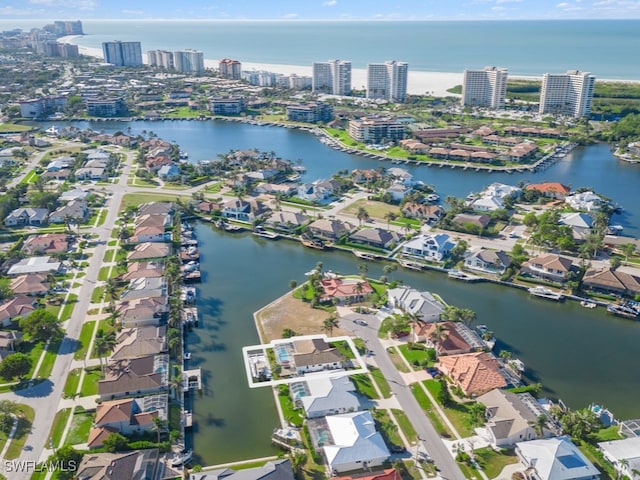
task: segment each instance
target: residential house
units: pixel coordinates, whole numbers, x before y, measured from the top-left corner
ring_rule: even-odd
[[[468,205],[475,211],[482,211],[486,212],[490,211],[494,211],[505,208],[502,198],[498,196],[485,194],[471,201]]]
[[[324,218],[315,221],[308,225],[308,228],[311,233],[316,236],[331,240],[336,240],[346,235],[349,235],[356,227],[350,223],[335,219],[324,219]]]
[[[278,211],[274,211],[271,215],[265,222],[265,225],[274,229],[285,231],[290,233],[295,230],[295,229],[307,224],[310,220],[308,216],[298,212]]]
[[[97,181],[106,180],[106,171],[104,167],[83,167],[76,170],[75,175],[77,180],[88,180]]]
[[[314,418],[356,411],[361,409],[355,386],[348,376],[344,375],[334,376],[320,376],[315,378],[311,375],[306,375],[305,381],[292,384],[290,390],[294,404],[304,409],[307,418]]]
[[[64,203],[72,201],[84,200],[86,201],[91,192],[78,188],[74,188],[74,189],[66,191],[61,194],[58,199],[60,202]]]
[[[405,217],[423,219],[428,223],[436,222],[443,217],[445,212],[440,206],[436,205],[422,204],[414,202],[406,202],[402,207],[402,213]]]
[[[160,179],[167,181],[173,181],[180,178],[180,169],[176,165],[172,163],[172,164],[163,165],[158,169],[157,174]]]
[[[455,243],[451,242],[449,235],[440,233],[435,235],[427,234],[421,234],[405,243],[402,247],[402,251],[404,255],[417,258],[431,261],[440,262],[448,256]]]
[[[343,368],[342,356],[338,349],[330,345],[324,340],[320,338],[315,338],[311,339],[295,340],[293,342],[295,352],[293,355],[293,361],[298,374],[302,374],[327,370],[334,370]]]
[[[128,240],[132,243],[161,242],[168,242],[171,238],[171,234],[165,231],[164,227],[150,226],[142,227],[135,228],[133,236]]]
[[[162,167],[174,165],[173,160],[167,156],[151,156],[147,155],[145,158],[145,167],[152,173],[157,173]]]
[[[613,270],[610,268],[595,268],[591,267],[585,272],[582,283],[585,288],[608,293],[615,293],[624,295],[633,296],[640,294],[640,274],[634,274],[619,270]]]
[[[144,480],[156,480],[161,470],[164,470],[159,465],[160,454],[158,449],[146,449],[120,453],[89,453],[84,455],[74,475],[77,480],[117,480],[121,479]]]
[[[406,185],[401,182],[395,182],[389,186],[385,191],[385,193],[391,195],[393,201],[398,202],[402,201],[405,198],[407,194],[411,192],[412,188]]]
[[[362,476],[364,475],[359,474],[342,476],[338,477],[331,477],[331,480],[402,480],[402,477],[399,471],[393,468],[389,469],[386,469],[382,471],[374,472],[368,475]]]
[[[133,251],[129,252],[127,256],[127,260],[140,260],[164,258],[171,254],[171,245],[167,243],[146,242],[136,245]]]
[[[319,300],[323,302],[330,302],[337,301],[351,303],[364,301],[373,291],[371,285],[365,280],[353,278],[346,278],[330,277],[321,279],[321,285],[323,290],[323,294]]]
[[[170,229],[173,225],[173,218],[172,214],[166,213],[156,213],[152,214],[139,214],[134,220],[134,228],[147,227],[159,227],[165,229]]]
[[[500,448],[513,448],[517,442],[538,439],[535,426],[536,420],[541,416],[549,417],[531,394],[527,393],[516,394],[505,390],[495,389],[478,397],[477,400],[486,407],[486,417],[487,421],[485,428],[490,437],[492,446]],[[542,439],[556,435],[559,431],[557,427],[553,426],[552,419],[547,419],[548,424],[552,429],[544,427]]]
[[[3,302],[0,306],[0,323],[3,327],[7,327],[23,318],[27,317],[31,312],[35,310],[33,297],[17,296]]]
[[[503,275],[511,263],[511,257],[505,252],[501,250],[497,251],[481,248],[472,252],[465,258],[464,263],[465,268],[476,271],[493,275]]]
[[[238,470],[236,471],[229,468],[225,468],[213,470],[209,470],[206,472],[190,473],[189,480],[285,480],[294,480],[295,478],[291,463],[287,457],[282,459],[266,462],[263,466]]]
[[[169,309],[166,297],[155,297],[151,298],[140,298],[128,301],[120,302],[116,308],[119,315],[119,321],[123,328],[130,328],[148,326],[158,326],[164,319]]]
[[[356,169],[351,172],[351,178],[354,183],[361,184],[368,184],[376,182],[382,178],[382,174],[377,170],[373,169],[369,169],[363,170]]]
[[[525,187],[526,190],[533,190],[538,192],[543,196],[552,198],[557,199],[564,200],[566,196],[570,193],[570,187],[557,182],[543,182],[545,183],[530,184]]]
[[[167,326],[160,326],[149,325],[133,328],[124,328],[117,333],[116,341],[117,343],[109,359],[115,361],[143,357],[166,352],[167,348],[166,334],[167,330]]]
[[[158,261],[142,261],[138,262],[133,262],[128,265],[127,272],[120,277],[122,280],[127,281],[139,278],[151,278],[163,276],[164,264]]]
[[[172,216],[175,211],[175,204],[172,202],[147,202],[139,205],[137,210],[138,216],[151,215],[167,215]]]
[[[633,480],[640,479],[640,436],[628,438],[620,440],[607,441],[598,443],[598,446],[607,461],[611,463],[619,474]]]
[[[389,458],[390,453],[381,434],[376,431],[374,419],[369,411],[363,411],[329,416],[325,417],[326,428],[325,432],[327,436],[321,448],[330,471],[339,473],[354,470],[364,470],[381,465]]]
[[[87,204],[84,200],[73,200],[68,203],[60,207],[50,214],[49,219],[50,223],[65,223],[69,221],[76,224],[82,223],[87,217],[89,211]]]
[[[470,224],[480,229],[486,228],[490,224],[491,219],[488,215],[480,214],[471,214],[461,213],[454,216],[452,223],[462,226],[466,224]]]
[[[18,208],[12,211],[5,219],[5,225],[10,227],[31,226],[41,226],[46,224],[49,214],[49,210],[45,208],[34,208],[28,207],[26,208]]]
[[[254,199],[245,199],[235,198],[223,203],[221,213],[223,217],[237,220],[245,222],[251,222],[268,211],[261,201]]]
[[[461,389],[465,395],[474,397],[485,393],[495,388],[502,388],[507,386],[507,382],[502,374],[498,360],[492,354],[484,352],[478,352],[465,354],[441,357],[438,364],[440,369],[444,374],[449,376]]]
[[[533,480],[599,480],[600,473],[578,448],[565,436],[553,438],[534,440],[526,442],[517,442],[516,447],[516,453],[527,473],[527,477]]]
[[[154,393],[161,393],[167,391],[168,387],[169,355],[164,354],[143,357],[112,362],[107,366],[104,379],[98,382],[98,393],[102,401],[135,395],[144,395]]]
[[[61,262],[55,261],[51,261],[51,256],[41,256],[37,257],[31,257],[25,258],[15,263],[8,269],[7,274],[9,276],[14,276],[31,273],[37,273],[58,272],[61,267]]]
[[[290,183],[283,183],[279,184],[269,183],[261,183],[252,190],[257,194],[268,194],[288,196],[295,194],[297,191],[297,185]]]
[[[568,205],[577,210],[582,211],[592,212],[600,210],[602,206],[608,203],[603,198],[591,191],[586,191],[566,196],[564,200]]]
[[[382,229],[377,227],[375,228],[363,228],[350,235],[350,241],[356,243],[387,250],[392,249],[400,240],[400,236],[395,232]]]
[[[562,283],[566,281],[570,272],[573,270],[573,263],[571,259],[560,256],[556,254],[542,254],[523,263],[521,270],[521,274],[554,282]]]
[[[75,162],[73,158],[68,156],[62,156],[64,157],[59,157],[49,162],[45,168],[46,171],[58,171],[64,169],[68,169],[73,166]]]
[[[43,254],[51,254],[66,253],[69,247],[68,234],[50,233],[45,234],[31,235],[24,242],[22,250],[26,255]]]
[[[388,301],[392,308],[398,308],[405,312],[417,316],[422,322],[435,322],[439,321],[444,308],[443,304],[439,301],[429,292],[425,291],[421,292],[413,288],[407,287],[399,287],[397,288],[391,288],[387,291]]]
[[[312,202],[325,203],[330,199],[334,197],[334,187],[331,183],[320,181],[316,181],[312,183],[304,183],[298,187],[296,195],[298,198]]]
[[[582,242],[590,235],[593,224],[593,217],[585,213],[579,212],[574,212],[570,213],[564,213],[560,215],[559,224],[570,227],[572,232],[573,239],[577,242]]]
[[[15,353],[17,344],[22,340],[22,333],[17,331],[0,331],[0,362],[10,355]]]
[[[154,277],[152,278],[137,278],[130,281],[128,286],[124,289],[120,295],[120,301],[131,301],[140,298],[144,298],[167,297],[167,283],[165,277]]]
[[[408,171],[402,168],[396,167],[392,167],[387,169],[386,168],[386,173],[394,179],[399,181],[409,186],[414,184],[413,177]]]
[[[163,394],[134,398],[129,398],[103,402],[97,406],[94,422],[94,427],[90,430],[87,444],[89,448],[98,448],[104,445],[104,441],[111,433],[116,432],[125,436],[154,431],[156,419],[167,422],[168,400],[168,394]]]
[[[21,275],[16,277],[11,280],[10,287],[12,291],[15,295],[42,295],[48,292],[50,288],[46,280],[46,275],[39,273],[31,273],[29,274]]]
[[[71,175],[73,173],[71,169],[61,169],[63,170],[51,171],[44,171],[39,177],[46,181],[55,180],[63,182],[67,180]]]
[[[413,342],[424,342],[427,347],[435,349],[438,356],[451,355],[457,355],[485,350],[486,346],[480,337],[472,330],[464,324],[460,322],[449,322],[437,323],[415,322],[412,326]],[[441,325],[443,336],[438,339],[434,338],[434,333],[438,325]]]

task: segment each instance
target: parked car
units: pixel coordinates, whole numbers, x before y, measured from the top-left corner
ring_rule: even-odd
[[[407,451],[405,447],[403,446],[396,445],[392,445],[389,449],[390,452],[393,453],[404,453]]]
[[[355,319],[353,322],[359,325],[364,326],[368,326],[368,323],[365,321],[361,319]]]

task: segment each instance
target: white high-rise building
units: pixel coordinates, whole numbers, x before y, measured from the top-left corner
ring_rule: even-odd
[[[561,114],[576,117],[590,116],[595,82],[595,77],[589,72],[584,72],[573,70],[568,71],[564,74],[544,74],[542,84],[539,111],[540,114]]]
[[[169,70],[174,68],[174,60],[173,53],[169,51],[159,50],[153,50],[147,52],[147,63],[151,66],[164,68]]]
[[[471,70],[465,69],[463,77],[462,96],[462,106],[474,106],[485,107],[493,109],[504,109],[506,93],[508,73],[507,69],[492,66],[488,66],[481,70]]]
[[[204,67],[203,52],[192,49],[187,49],[183,50],[177,51],[173,54],[174,66],[177,71],[185,73],[194,73],[199,74],[204,72]]]
[[[376,63],[368,64],[367,69],[367,76],[366,97],[372,99],[384,99],[389,101],[401,103],[406,100],[408,73],[408,63],[404,62],[388,61],[384,63]]]
[[[313,93],[325,93],[339,95],[350,95],[351,91],[351,62],[339,60],[332,60],[325,62],[313,62],[312,89]]]
[[[131,42],[113,41],[111,42],[104,42],[102,43],[105,62],[112,64],[115,66],[142,66],[141,42]]]

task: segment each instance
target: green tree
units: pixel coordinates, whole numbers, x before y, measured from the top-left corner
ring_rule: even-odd
[[[322,330],[327,332],[330,337],[332,336],[333,330],[339,326],[339,322],[336,316],[335,315],[331,315],[325,319],[322,326]]]
[[[391,211],[387,211],[384,215],[384,218],[387,222],[387,229],[391,228],[390,227],[390,222],[394,221],[397,217],[398,215],[395,213]]]
[[[292,290],[296,288],[297,286],[297,281],[295,280],[290,280],[289,283],[289,288]]]
[[[61,466],[56,472],[56,478],[60,480],[68,480],[75,478],[77,470],[82,459],[83,454],[76,450],[71,445],[66,445],[56,450],[48,459],[52,463],[56,463]]]
[[[54,338],[59,338],[62,333],[58,318],[52,313],[44,309],[36,309],[26,317],[19,320],[19,325],[23,332],[35,341],[45,341]]]
[[[108,452],[114,452],[128,450],[128,441],[126,437],[117,432],[113,432],[106,437],[103,443],[104,448]]]
[[[544,431],[548,426],[548,417],[544,414],[540,414],[534,421],[530,422],[530,425],[534,430],[538,438],[542,438]]]
[[[363,222],[367,221],[370,217],[370,216],[366,209],[362,206],[360,206],[357,211],[356,216],[359,221],[360,226]]]
[[[94,342],[94,347],[97,354],[99,358],[101,366],[104,370],[103,362],[103,358],[107,357],[115,347],[117,343],[115,333],[113,332],[106,332],[102,329],[99,329],[96,334]]]
[[[5,379],[10,380],[16,377],[21,378],[29,372],[32,366],[32,360],[28,355],[19,352],[8,355],[0,364],[0,376]]]
[[[161,419],[161,418],[157,416],[153,418],[153,422],[154,426],[153,427],[157,434],[157,443],[160,444],[161,440],[161,436],[162,432],[165,432],[167,428],[167,423],[166,421]]]
[[[627,243],[621,246],[621,250],[625,256],[625,263],[628,263],[628,260],[630,256],[631,256],[635,253],[636,249],[636,245],[633,243]]]
[[[0,280],[0,301],[2,301],[12,296],[13,292],[10,287],[10,282],[8,278],[3,278],[1,279]]]

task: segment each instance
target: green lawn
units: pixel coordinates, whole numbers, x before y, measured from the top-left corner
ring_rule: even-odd
[[[19,404],[17,408],[18,410],[17,414],[19,419],[18,422],[18,426],[15,434],[9,446],[5,455],[5,459],[10,460],[18,458],[22,452],[26,440],[30,432],[32,423],[35,416],[35,412],[29,405]]]
[[[117,267],[106,266],[105,267],[101,267],[98,274],[98,280],[101,281],[106,281],[110,278],[116,277],[117,273]]]
[[[434,408],[431,402],[426,394],[418,384],[411,385],[411,389],[414,396],[429,418],[434,427],[440,436],[447,438],[454,438],[453,435],[448,428],[443,422],[438,413]]]
[[[475,450],[476,461],[480,467],[487,475],[490,479],[498,476],[506,465],[517,463],[518,459],[513,450],[502,450],[501,452],[497,452],[489,447]]]
[[[75,369],[68,373],[63,392],[65,397],[70,398],[76,394],[81,374],[81,369]]]
[[[380,399],[373,385],[370,375],[366,374],[357,374],[350,377],[354,383],[358,392],[363,395],[370,399]]]
[[[89,434],[93,421],[93,414],[82,412],[84,413],[74,413],[73,416],[71,427],[65,441],[65,445],[75,445],[87,442]]]
[[[398,347],[405,359],[407,360],[414,370],[420,370],[426,367],[432,366],[434,362],[429,360],[436,356],[434,355],[430,358],[430,354],[427,349],[421,348],[422,344],[417,344],[418,348],[411,348],[410,344],[399,345]]]
[[[617,475],[615,470],[611,464],[604,459],[602,452],[599,451],[597,447],[589,443],[582,441],[576,443],[576,444],[580,450],[587,458],[601,473],[600,480],[611,480],[619,478]]]
[[[35,170],[31,170],[20,182],[20,184],[30,184],[35,182],[39,176],[36,172]]]
[[[392,409],[391,411],[408,441],[412,444],[417,444],[417,434],[412,424],[408,418],[403,410],[396,409]]]
[[[406,364],[402,359],[396,348],[391,347],[387,350],[390,358],[392,362],[398,371],[405,373],[409,373],[410,369],[406,365]]]
[[[72,313],[78,298],[76,294],[69,294],[65,303],[62,309],[62,312],[60,317],[61,321],[66,321],[71,317]]]
[[[381,371],[374,367],[370,367],[370,373],[372,377],[377,385],[384,398],[387,399],[391,397],[391,390],[388,382]]]
[[[365,209],[369,216],[373,218],[385,221],[385,215],[389,212],[393,213],[398,217],[402,216],[398,205],[392,205],[382,202],[364,199],[360,199],[340,211],[340,213],[344,213],[353,215],[357,215],[358,211],[361,207]]]
[[[91,303],[101,303],[104,295],[104,290],[106,289],[102,286],[98,286],[94,288],[94,289],[91,296]]]
[[[103,260],[103,263],[108,263],[113,262],[114,257],[115,253],[115,249],[108,249],[110,250],[106,250]]]
[[[304,415],[300,409],[296,410],[289,394],[289,388],[277,387],[283,389],[278,391],[278,398],[282,409],[283,415],[285,420],[291,424],[297,427],[301,427],[303,423],[304,419]]]
[[[453,402],[449,405],[445,406],[441,405],[447,417],[458,432],[463,438],[474,434],[471,420],[470,409],[472,403],[457,403]],[[423,383],[437,402],[442,386],[439,380],[426,380]]]
[[[80,396],[90,396],[98,394],[98,381],[102,379],[102,373],[100,367],[93,367],[86,372],[82,383]]]
[[[159,201],[171,201],[175,203],[178,193],[167,194],[143,193],[129,193],[124,196],[122,202],[120,206],[120,210],[124,210],[130,206],[137,206],[143,203],[150,202]]]
[[[396,425],[391,419],[387,410],[381,410],[383,409],[373,411],[373,415],[378,426],[377,430],[380,431],[389,446],[394,445],[400,446],[404,445],[398,432],[398,428]]]
[[[57,340],[49,344],[42,363],[41,363],[39,371],[37,373],[38,377],[46,379],[50,377],[55,361],[57,357],[57,353],[60,347],[61,341]]]
[[[62,436],[63,431],[67,423],[68,419],[71,414],[72,410],[71,408],[67,408],[58,411],[55,416],[47,442],[47,446],[52,444],[56,448],[61,446],[60,443]]]
[[[79,360],[83,359],[86,355],[93,333],[95,326],[95,321],[90,321],[84,323],[82,327],[78,341],[78,349],[74,353],[74,359]]]

